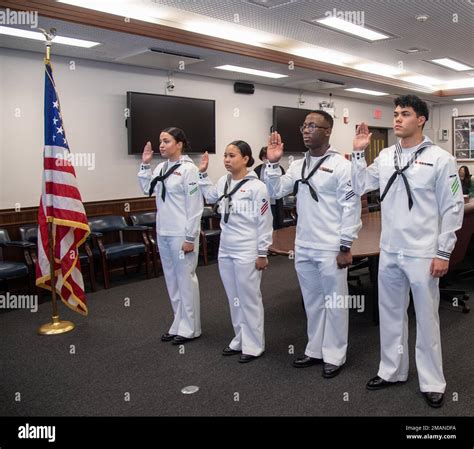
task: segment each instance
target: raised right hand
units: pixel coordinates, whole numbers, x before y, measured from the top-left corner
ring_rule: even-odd
[[[274,163],[278,162],[282,158],[283,152],[284,144],[282,143],[280,134],[275,131],[270,134],[268,141],[267,148],[267,158],[269,162]]]
[[[203,173],[207,171],[208,166],[209,162],[209,156],[207,150],[201,157],[201,161],[198,168],[199,168],[199,172]]]
[[[369,133],[369,129],[366,123],[362,122],[361,124],[357,126],[356,130],[356,134],[353,141],[353,151],[361,151],[368,147],[371,139],[372,133]]]
[[[144,150],[142,154],[142,162],[145,164],[149,164],[151,161],[153,157],[153,153],[152,146],[150,141],[148,141],[144,148]]]

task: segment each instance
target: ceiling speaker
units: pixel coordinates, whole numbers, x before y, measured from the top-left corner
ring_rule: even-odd
[[[255,90],[255,89],[254,85],[249,83],[235,82],[234,85],[234,91],[235,93],[248,94],[253,94]]]

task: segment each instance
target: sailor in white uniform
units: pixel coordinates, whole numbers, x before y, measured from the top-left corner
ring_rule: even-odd
[[[373,163],[367,168],[363,150],[369,145],[371,135],[366,124],[362,123],[357,129],[352,160],[352,183],[354,191],[359,195],[380,188],[381,196],[382,227],[378,285],[379,293],[381,356],[378,374],[367,383],[368,390],[381,389],[407,380],[409,368],[408,329],[408,318],[409,293],[411,289],[416,315],[417,326],[416,339],[416,364],[418,372],[420,389],[428,404],[433,407],[442,406],[446,384],[443,371],[438,307],[439,303],[439,278],[447,272],[451,253],[456,243],[455,232],[462,226],[463,214],[463,199],[455,159],[451,154],[432,143],[423,133],[423,127],[429,116],[427,104],[412,94],[395,99],[394,122],[395,135],[401,139],[396,144],[382,150]]]
[[[218,180],[217,184],[213,185],[206,172],[208,164],[208,154],[204,153],[200,167],[200,186],[207,203],[218,205],[221,216],[221,234],[218,261],[220,274],[228,299],[235,336],[228,346],[221,353],[226,356],[240,354],[239,363],[246,363],[254,360],[262,355],[265,349],[264,332],[264,312],[260,288],[262,271],[268,267],[267,252],[272,240],[272,219],[269,196],[265,184],[260,181],[254,171],[247,170],[254,162],[249,144],[243,141],[234,141],[226,147],[224,155],[224,164],[229,173]]]
[[[338,375],[345,362],[348,340],[348,300],[347,267],[352,263],[351,246],[361,226],[361,199],[352,191],[350,179],[350,162],[329,145],[333,122],[332,116],[323,111],[315,111],[307,115],[301,130],[305,145],[308,149],[303,158],[292,163],[286,174],[280,177],[278,163],[283,153],[283,144],[278,133],[274,132],[270,137],[267,149],[266,181],[271,197],[281,198],[292,193],[297,196],[297,212],[298,216],[295,245],[295,266],[303,296],[307,318],[308,343],[303,357],[296,359],[292,365],[296,367],[307,367],[324,361],[322,377],[330,378]]]
[[[190,158],[182,153],[188,146],[187,138],[181,129],[173,127],[164,130],[160,135],[160,155],[168,160],[160,163],[152,173],[150,165],[153,155],[150,141],[145,147],[138,177],[144,193],[149,195],[156,194],[157,216],[156,222],[157,242],[166,283],[174,314],[174,320],[168,332],[162,335],[161,341],[170,341],[174,344],[181,344],[201,336],[200,301],[198,278],[195,273],[198,257],[200,222],[203,209],[203,202],[198,183],[198,170]]]

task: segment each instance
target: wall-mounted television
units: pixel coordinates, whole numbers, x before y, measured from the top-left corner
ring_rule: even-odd
[[[128,154],[141,154],[147,141],[151,141],[155,152],[158,153],[160,131],[166,128],[174,126],[183,129],[190,143],[191,149],[186,153],[201,153],[205,151],[212,153],[216,152],[215,127],[215,100],[202,99],[134,92],[127,92],[127,106],[129,113],[126,123],[128,134]]]
[[[304,122],[305,118],[312,110],[278,106],[273,106],[273,130],[277,131],[281,136],[285,153],[298,153],[307,151],[307,149],[304,145],[302,135],[299,128]]]

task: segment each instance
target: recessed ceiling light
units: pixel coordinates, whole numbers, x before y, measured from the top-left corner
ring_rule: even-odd
[[[430,62],[458,71],[472,70],[474,67],[470,66],[467,65],[457,61],[450,58],[440,58],[438,59],[434,59],[430,60]]]
[[[411,47],[407,49],[398,49],[396,50],[405,54],[413,54],[429,51],[425,48],[419,47]]]
[[[469,97],[467,98],[461,98],[453,99],[453,101],[459,101],[457,102],[468,101],[474,101],[474,97]]]
[[[377,41],[390,38],[391,36],[382,33],[354,23],[341,19],[337,17],[324,17],[326,18],[310,21],[313,23],[318,24],[329,27],[342,32],[346,33],[371,41]]]
[[[352,92],[359,93],[376,96],[381,96],[388,95],[388,93],[381,92],[377,91],[370,90],[358,88],[347,88],[349,89],[344,89],[344,90]]]
[[[0,34],[16,37],[31,39],[45,42],[45,37],[42,33],[20,29],[2,26],[0,26]],[[56,36],[53,41],[53,45],[56,44],[61,44],[66,45],[86,48],[90,48],[101,44],[100,43],[91,41],[60,36]]]
[[[417,16],[416,15],[416,20],[420,22],[425,22],[429,19],[429,15],[425,14],[421,14]]]
[[[275,79],[287,77],[289,76],[272,72],[264,71],[253,69],[242,67],[231,65],[224,65],[222,66],[214,67],[217,69],[235,72],[243,73],[258,76],[266,77]]]

